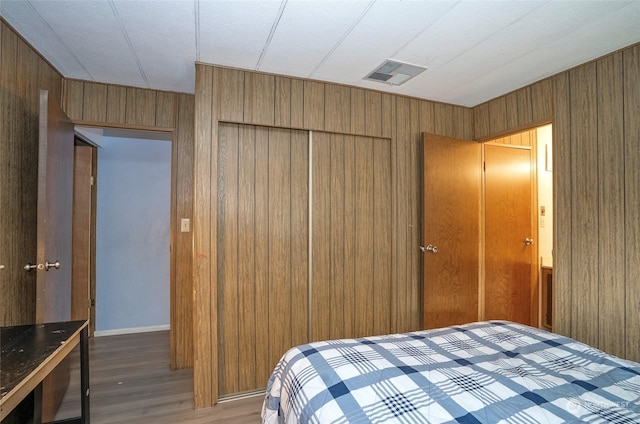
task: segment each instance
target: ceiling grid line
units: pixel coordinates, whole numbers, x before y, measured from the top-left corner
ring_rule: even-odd
[[[201,37],[200,28],[200,0],[194,0],[194,11],[195,37],[196,62],[200,62],[200,35]]]
[[[425,32],[436,24],[442,17],[438,19],[425,27],[417,34],[413,37],[408,40],[397,50],[392,54],[391,58],[395,57],[406,48],[410,45],[417,39],[422,36]],[[450,6],[446,13],[448,13],[456,7],[462,0],[458,0]],[[443,16],[447,15],[445,13]]]
[[[141,76],[146,85],[146,88],[151,88],[151,85],[150,85],[142,64],[133,44],[127,31],[117,10],[114,0],[109,0],[109,4],[115,17],[117,22],[120,27],[121,32],[131,52],[139,70]]]
[[[45,18],[40,14],[31,1],[24,2],[29,5],[30,8],[48,30],[63,47],[89,77],[93,82],[95,79],[93,76],[86,68],[80,60],[74,53],[72,49],[65,43],[57,32],[53,28]],[[50,59],[51,63],[56,63],[55,59]],[[57,68],[61,68],[58,65]],[[1,4],[2,0],[0,0]]]
[[[345,0],[325,1],[275,0],[263,1],[189,0],[135,1],[125,0],[74,1],[64,0],[0,0],[0,16],[66,78],[185,93],[195,93],[195,62],[297,78],[307,78],[462,106],[472,107],[578,65],[640,42],[640,0],[574,2],[562,0],[491,1],[487,0],[395,1],[355,1]],[[404,85],[383,84],[364,78],[376,65],[391,60],[428,67],[430,71],[414,77]]]
[[[461,87],[473,86],[475,84],[480,80],[491,74],[496,72],[496,69],[492,69],[480,75],[481,74],[477,74],[475,78],[468,81],[460,86]],[[528,57],[535,53],[549,48],[549,45],[545,45],[533,50],[522,50],[522,54],[514,57],[514,59],[520,59]],[[609,14],[619,10],[617,9],[604,15],[602,15],[594,21],[590,22],[591,26],[602,20],[606,18]],[[581,26],[565,33],[564,37],[574,34],[584,29],[585,27]],[[524,17],[520,17],[520,18],[512,22],[507,26],[504,28],[507,29],[520,20]],[[494,34],[487,38],[488,39],[496,35],[498,33],[494,33]],[[530,14],[536,11],[537,8],[530,12]],[[479,43],[482,44],[486,39]],[[619,8],[623,8],[627,6],[622,6]],[[531,83],[535,81],[530,81]]]
[[[316,66],[311,72],[308,76],[308,78],[312,78],[313,76],[318,70],[328,59],[337,49],[351,33],[373,6],[376,2],[376,0],[372,0],[354,22],[337,42],[329,52],[325,56]]]
[[[282,0],[277,16],[273,24],[268,37],[262,50],[254,70],[259,71],[263,60],[272,41],[274,35],[276,31],[281,19],[288,1],[289,0]]]

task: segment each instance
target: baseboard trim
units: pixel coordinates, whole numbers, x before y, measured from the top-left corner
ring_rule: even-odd
[[[152,326],[136,327],[119,329],[105,330],[96,330],[94,333],[94,337],[130,334],[160,331],[165,331],[170,330],[170,325],[155,325],[157,326]]]

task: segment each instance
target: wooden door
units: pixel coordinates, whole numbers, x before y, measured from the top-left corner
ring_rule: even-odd
[[[478,319],[478,291],[480,256],[481,145],[475,142],[431,134],[423,133],[422,148],[423,161],[422,202],[422,247],[424,248],[422,273],[423,287],[423,328],[433,328],[474,321]]]
[[[530,325],[532,321],[532,267],[536,250],[533,244],[534,235],[532,225],[532,173],[530,148],[493,144],[485,144],[485,258],[484,319],[503,319]]]
[[[40,97],[37,219],[36,323],[65,321],[70,319],[71,305],[71,275],[73,172],[74,158],[73,154],[74,134],[73,126],[56,101],[48,96],[47,91],[40,91]],[[43,381],[41,409],[38,405],[40,396],[36,396],[36,414],[42,411],[42,420],[51,421],[66,391],[69,379],[68,363],[63,362]]]
[[[284,352],[291,347],[308,341],[309,304],[308,295],[309,164],[308,133],[303,131],[232,124],[220,124],[219,131],[217,176],[218,206],[216,213],[218,230],[217,249],[218,273],[216,277],[218,294],[217,314],[219,387],[220,396],[225,396],[264,388],[271,372]]]
[[[393,224],[391,215],[392,189],[391,144],[389,139],[314,132],[312,148],[312,276],[312,312],[311,341],[330,339],[360,337],[391,333],[392,263],[392,244]]]
[[[81,145],[75,145],[74,150],[73,213],[72,255],[73,259],[72,273],[71,320],[89,320],[91,306],[90,301],[91,271],[94,256],[93,235],[94,224],[91,218],[95,216],[93,212],[93,156],[95,148],[91,146]],[[92,327],[96,326],[92,321]]]

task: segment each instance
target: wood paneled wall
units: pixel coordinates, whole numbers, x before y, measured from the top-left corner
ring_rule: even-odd
[[[406,331],[418,329],[420,324],[419,243],[419,160],[417,154],[420,136],[424,131],[468,139],[473,138],[472,113],[470,109],[333,84],[196,64],[194,182],[194,318],[195,329],[194,364],[194,386],[195,406],[200,407],[213,405],[218,399],[219,359],[218,344],[222,336],[218,332],[217,304],[220,294],[215,280],[221,265],[215,252],[218,231],[215,213],[218,209],[217,169],[219,162],[219,122],[240,123],[389,139],[391,187],[390,198],[394,200],[388,206],[392,227],[389,260],[391,264],[391,287],[388,324],[391,331]]]
[[[392,206],[391,144],[389,139],[357,136],[319,132],[313,132],[312,209],[312,325],[310,337],[311,341],[387,334],[391,332],[391,307],[394,297],[392,287]]]
[[[36,228],[37,194],[39,89],[48,90],[51,96],[61,99],[62,77],[1,19],[0,22],[0,211],[0,264],[6,267],[0,271],[0,326],[28,324],[35,322],[35,293],[36,273],[23,271],[23,266],[36,260]]]
[[[0,82],[2,89],[0,96],[0,171],[2,175],[0,182],[0,261],[7,268],[0,271],[0,325],[17,325],[33,322],[35,318],[35,273],[25,273],[22,267],[35,259],[38,128],[38,98],[40,89],[48,90],[50,95],[60,100],[66,113],[76,124],[169,131],[173,132],[172,174],[172,278],[172,364],[177,368],[192,367],[192,342],[193,338],[191,233],[181,233],[175,228],[180,218],[191,218],[192,200],[194,95],[181,94],[65,79],[4,22],[0,20]]]
[[[554,330],[600,348],[610,353],[638,361],[640,357],[640,280],[636,277],[640,272],[640,80],[640,45],[635,45],[488,102],[474,108],[476,139],[485,139],[548,122],[553,122],[554,221]]]
[[[220,395],[228,395],[264,387],[275,364],[288,347],[308,342],[309,312],[308,304],[309,162],[308,135],[306,131],[233,124],[221,124],[219,128],[217,187],[218,191],[217,221],[218,235],[216,254],[219,265],[216,279],[218,299]]]
[[[193,187],[192,183],[193,157],[193,131],[194,97],[191,95],[66,79],[64,83],[64,109],[76,125],[83,125],[172,132],[171,238],[171,312],[171,347],[170,351],[172,368],[179,369],[193,367],[193,333],[192,282],[192,233],[184,233],[180,231],[180,220],[184,218],[192,219]]]

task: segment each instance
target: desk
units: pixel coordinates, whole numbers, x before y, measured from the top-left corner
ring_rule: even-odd
[[[89,402],[88,345],[87,321],[70,321],[65,322],[6,327],[0,328],[0,420],[5,418],[28,394],[39,386],[42,380],[80,343],[81,399],[81,417],[76,419],[63,421],[69,423],[89,423]]]

